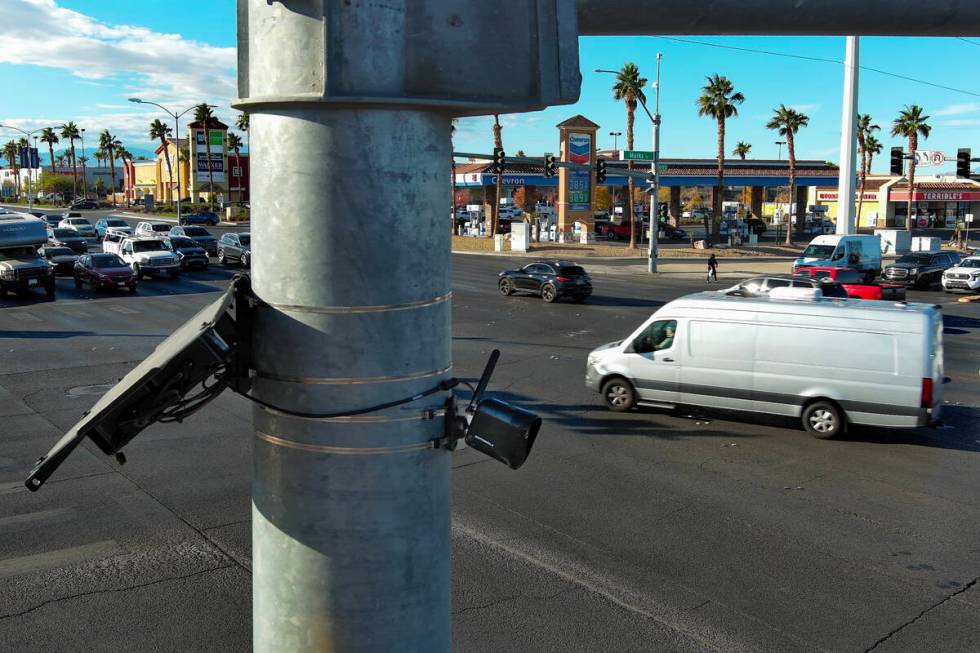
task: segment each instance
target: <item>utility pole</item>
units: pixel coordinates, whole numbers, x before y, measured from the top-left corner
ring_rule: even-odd
[[[348,3],[341,0],[238,0],[239,97],[233,107],[250,114],[250,135],[256,142],[252,196],[252,288],[259,302],[254,315],[254,397],[270,404],[305,413],[354,411],[426,391],[451,376],[451,241],[443,216],[449,193],[452,117],[524,111],[577,101],[580,83],[574,3],[541,0],[533,30],[525,15],[500,6],[455,2]],[[258,407],[253,411],[253,649],[258,653],[321,651],[419,651],[446,653],[451,649],[451,453],[431,445],[444,434],[446,390],[404,405],[350,418],[301,418]],[[475,42],[493,42],[500,29],[523,33],[520,47],[477,51],[477,65],[488,73],[475,79],[458,56]],[[303,233],[304,256],[296,256],[296,237]],[[353,229],[350,215],[372,215]]]
[[[612,131],[610,131],[608,135],[613,136],[614,140],[614,146],[613,150],[616,151],[618,150],[618,137],[622,135],[622,132]]]
[[[838,213],[835,230],[837,234],[855,234],[856,221],[855,212],[855,188],[857,148],[856,143],[856,125],[858,92],[859,36],[846,36],[846,43],[841,124],[840,159],[838,195]]]
[[[651,168],[653,179],[653,190],[650,202],[650,231],[648,257],[648,273],[657,273],[657,264],[659,228],[659,205],[660,173],[659,169],[660,153],[660,132],[661,116],[659,110],[661,83],[661,69],[662,53],[657,53],[657,74],[655,100],[655,110],[653,118],[653,142],[654,158]]]

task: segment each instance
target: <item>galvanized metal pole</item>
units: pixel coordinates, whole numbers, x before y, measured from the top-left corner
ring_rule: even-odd
[[[652,166],[654,185],[650,206],[650,234],[648,258],[648,272],[657,273],[657,266],[659,227],[659,209],[658,204],[659,200],[660,178],[659,165],[660,155],[659,140],[661,117],[659,110],[659,105],[661,82],[661,67],[662,53],[657,53],[657,73],[654,116],[653,123],[653,142],[654,158]]]
[[[857,152],[856,127],[858,91],[859,41],[858,36],[847,36],[844,69],[844,80],[842,105],[838,197],[838,213],[835,230],[837,234],[851,234],[855,232],[856,222],[855,210],[856,162]]]

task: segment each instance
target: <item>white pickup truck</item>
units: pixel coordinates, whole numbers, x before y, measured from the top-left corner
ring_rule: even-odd
[[[103,241],[103,251],[117,254],[133,268],[138,280],[147,275],[159,275],[165,272],[175,279],[180,273],[180,264],[175,254],[167,248],[163,240],[159,238],[145,237],[133,237],[108,231]]]

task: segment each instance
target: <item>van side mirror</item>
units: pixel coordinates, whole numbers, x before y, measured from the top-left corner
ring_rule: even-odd
[[[854,264],[858,264],[860,259],[858,255],[856,254],[851,254],[848,258],[848,263],[853,265]]]

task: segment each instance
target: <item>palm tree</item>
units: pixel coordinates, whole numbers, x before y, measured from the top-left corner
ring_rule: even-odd
[[[912,229],[912,208],[915,189],[914,183],[916,163],[915,155],[917,150],[919,134],[926,140],[931,132],[931,126],[926,123],[930,116],[923,115],[923,109],[917,105],[907,105],[894,121],[891,131],[891,136],[903,136],[908,138],[909,150],[909,171],[908,175],[909,187],[909,197],[907,205],[906,224],[907,231]]]
[[[74,140],[82,138],[79,128],[72,120],[61,125],[61,129],[60,136],[69,140],[70,144],[70,156],[73,173],[73,198],[77,191],[77,162],[75,154]]]
[[[2,148],[3,155],[7,157],[10,169],[13,171],[15,195],[19,196],[19,179],[18,168],[19,146],[17,142],[13,140],[9,140]]]
[[[39,141],[48,144],[52,175],[56,174],[55,165],[55,158],[53,149],[53,145],[59,142],[59,139],[57,134],[53,128],[48,127],[43,129]]]
[[[113,206],[116,206],[115,189],[116,191],[114,162],[116,157],[116,151],[122,147],[122,143],[114,136],[106,128],[99,136],[99,147],[105,151],[110,164],[113,198]]]
[[[226,151],[232,151],[235,155],[235,166],[240,167],[240,150],[243,143],[241,137],[236,134],[228,133],[226,136],[226,140],[225,145]],[[231,175],[228,176],[229,184],[229,193],[230,191],[230,187]],[[239,191],[239,202],[241,202],[241,191]],[[238,183],[241,183],[240,178]]]
[[[639,102],[645,104],[646,97],[642,89],[646,84],[648,80],[641,77],[637,65],[628,61],[616,75],[616,81],[612,89],[615,101],[623,100],[626,104],[627,114],[626,133],[627,149],[632,150],[634,146],[634,130],[635,112]],[[628,179],[626,208],[628,212],[630,224],[630,240],[629,247],[632,249],[636,247],[636,241],[635,216],[633,206],[634,183],[631,174]],[[633,170],[633,164],[631,160],[628,164],[628,170]]]
[[[60,168],[65,166],[65,157],[62,153],[53,159],[54,163]],[[54,165],[53,168],[54,171]]]
[[[774,110],[774,115],[766,125],[768,129],[778,130],[778,134],[786,139],[789,167],[789,183],[790,221],[795,209],[797,214],[801,212],[796,208],[795,193],[796,163],[794,137],[800,128],[808,125],[809,121],[808,116],[782,104]],[[802,237],[805,224],[805,215],[797,215],[796,228]],[[792,227],[788,224],[785,245],[792,245]]]
[[[882,144],[872,135],[867,135],[865,138],[866,161],[865,174],[871,175],[872,165],[873,156],[881,153],[883,148]]]
[[[209,205],[213,206],[214,200],[214,191],[213,172],[211,164],[211,151],[209,129],[215,120],[211,107],[206,103],[202,103],[194,106],[194,112],[195,122],[200,123],[204,131],[204,136],[207,158],[207,166],[209,178]]]
[[[744,161],[750,151],[752,146],[748,143],[743,141],[739,141],[733,150],[732,154],[739,157],[740,159]]]
[[[858,206],[855,219],[856,225],[860,225],[860,218],[863,206],[863,198],[865,189],[867,172],[866,155],[867,157],[867,139],[876,131],[880,130],[880,126],[872,123],[872,117],[868,114],[859,114],[857,117],[856,130],[859,147],[859,158],[861,165],[859,174],[860,174]]]
[[[498,224],[499,204],[503,185],[502,180],[503,174],[497,174],[495,183],[493,200],[490,204],[490,213],[489,217],[490,223],[488,234],[491,238],[496,235],[498,228]],[[492,127],[494,147],[503,149],[502,138],[502,126],[500,125],[498,113],[493,115],[494,123]]]
[[[173,173],[168,145],[169,138],[172,133],[172,129],[166,124],[159,119],[155,119],[150,123],[149,130],[149,137],[154,140],[159,140],[164,152],[164,156],[168,170],[169,186],[171,190],[170,197],[170,201],[172,204],[174,183]]]
[[[100,147],[100,148],[93,152],[93,157],[97,163],[97,167],[101,168],[104,160],[106,156],[105,150]]]
[[[725,128],[726,122],[729,118],[737,117],[738,113],[736,105],[743,103],[745,99],[743,93],[735,91],[732,82],[727,78],[715,74],[706,78],[707,82],[702,89],[702,93],[697,102],[699,116],[707,116],[717,120],[717,140],[718,180],[717,193],[713,203],[712,229],[709,233],[708,217],[705,218],[706,238],[709,245],[713,244],[715,233],[721,213],[724,183]]]

